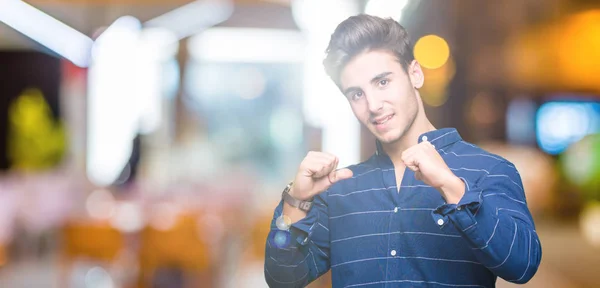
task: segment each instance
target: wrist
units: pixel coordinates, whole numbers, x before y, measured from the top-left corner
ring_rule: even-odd
[[[296,189],[294,189],[295,187],[294,182],[290,183],[291,187],[289,189],[287,193],[292,197],[300,201],[312,201],[312,197],[309,197],[298,195],[294,193]]]
[[[294,182],[292,181],[287,185],[282,194],[282,198],[284,202],[291,206],[299,209],[305,212],[308,212],[312,206],[312,198],[310,199],[299,198],[295,198],[291,193],[294,186]]]
[[[444,184],[438,189],[448,204],[458,204],[462,198],[465,193],[465,184],[462,179],[452,174]]]

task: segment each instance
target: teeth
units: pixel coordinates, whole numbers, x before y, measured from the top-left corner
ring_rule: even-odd
[[[375,122],[380,125],[385,123],[389,120],[391,119],[392,115],[391,115],[387,117],[383,120],[379,122]]]

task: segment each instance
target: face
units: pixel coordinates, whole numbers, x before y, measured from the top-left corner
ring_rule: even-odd
[[[344,68],[340,76],[340,82],[342,91],[348,100],[355,115],[359,121],[371,131],[378,140],[385,144],[393,143],[401,139],[410,128],[415,120],[419,112],[418,97],[417,89],[423,85],[423,73],[418,63],[414,60],[405,72],[395,56],[391,53],[383,51],[368,51],[354,57]]]

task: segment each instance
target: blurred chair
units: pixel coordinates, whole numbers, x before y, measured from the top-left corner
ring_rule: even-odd
[[[62,230],[62,243],[61,256],[60,287],[68,287],[68,281],[73,263],[78,260],[90,260],[108,265],[112,264],[123,250],[125,245],[125,238],[123,234],[106,222],[96,222],[82,223],[70,222],[65,225]]]
[[[198,215],[185,214],[179,215],[173,226],[164,230],[160,230],[148,225],[141,233],[139,287],[214,287],[218,277],[217,268],[210,254],[210,248],[201,236],[201,232],[206,233],[198,223]],[[202,283],[195,286],[194,283]]]

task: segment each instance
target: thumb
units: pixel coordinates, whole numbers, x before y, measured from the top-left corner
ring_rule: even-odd
[[[343,169],[336,170],[329,174],[329,179],[331,183],[332,184],[338,182],[338,181],[351,178],[353,176],[353,172],[350,169],[346,168],[341,168]]]

